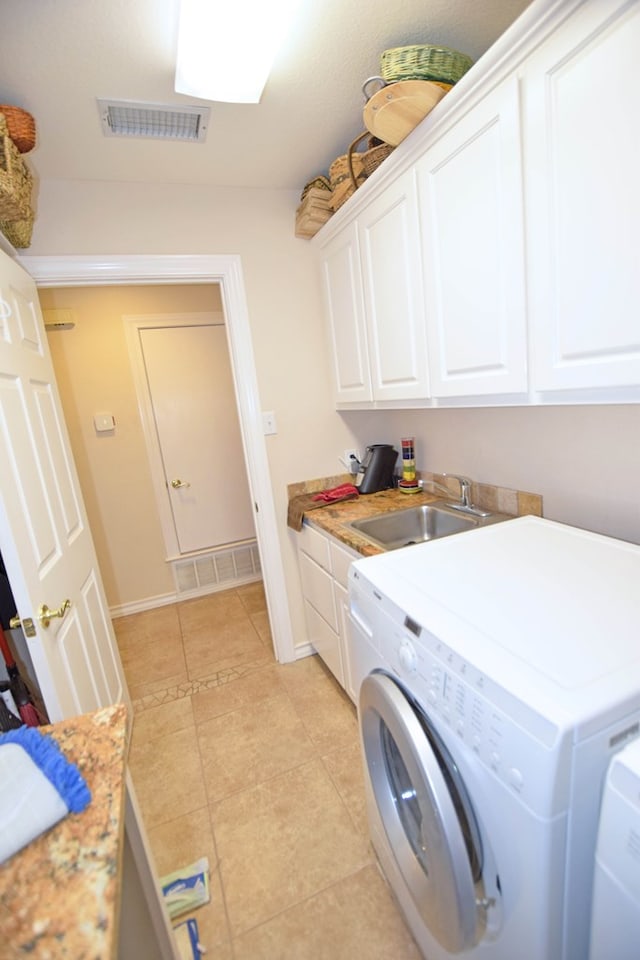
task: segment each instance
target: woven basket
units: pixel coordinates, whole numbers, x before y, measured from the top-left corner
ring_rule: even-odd
[[[32,115],[20,108],[4,104],[0,104],[0,111],[4,116],[6,120],[9,135],[15,144],[20,153],[27,153],[35,147],[36,136],[35,121]]]
[[[305,184],[300,199],[302,203],[310,190],[332,191],[331,185],[329,179],[323,175],[319,175],[314,178]]]
[[[349,162],[349,155],[348,152],[337,157],[330,166],[329,171],[329,175],[332,191],[343,182],[351,177]],[[360,155],[353,158],[352,162],[355,174],[359,178],[362,174],[362,161]]]
[[[350,144],[347,156],[350,178],[355,191],[362,181],[362,178],[357,179],[356,157],[358,160],[365,178],[371,175],[377,168],[390,154],[395,147],[377,140],[370,135],[369,131],[364,131]],[[369,149],[363,152],[355,152],[356,147],[364,138],[368,138]]]
[[[352,183],[350,179],[345,179],[333,190],[329,204],[330,208],[335,212],[354,194],[357,187]],[[357,186],[364,182],[364,177],[357,179]]]
[[[23,249],[29,247],[31,241],[34,222],[34,215],[33,211],[29,211],[29,216],[23,220],[9,221],[0,221],[0,230],[15,248]]]
[[[15,221],[28,220],[31,213],[31,198],[33,182],[32,176],[11,138],[0,131],[0,221]]]
[[[454,84],[466,73],[473,64],[472,59],[466,55],[452,49],[427,44],[425,45],[414,45],[384,50],[381,56],[381,75],[388,83],[411,79],[431,80]]]

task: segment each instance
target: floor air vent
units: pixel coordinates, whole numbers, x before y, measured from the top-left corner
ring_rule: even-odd
[[[230,589],[238,585],[256,580],[261,578],[261,568],[256,541],[245,545],[213,551],[209,554],[173,562],[173,568],[178,596],[191,595],[201,595],[223,589]]]

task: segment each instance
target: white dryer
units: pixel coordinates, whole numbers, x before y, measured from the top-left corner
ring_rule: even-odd
[[[640,954],[640,738],[614,756],[607,774],[602,805],[596,850],[590,954],[590,960],[636,960]]]
[[[459,956],[497,960],[584,960],[588,956],[593,864],[601,792],[609,760],[640,731],[640,590],[640,547],[540,519],[527,517],[355,562],[350,569],[349,663],[359,700],[359,716],[371,837],[385,873],[425,959],[444,960]]]

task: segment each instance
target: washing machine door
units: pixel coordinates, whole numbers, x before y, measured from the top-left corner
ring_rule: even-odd
[[[455,780],[459,778],[454,764],[448,771],[443,765],[443,753],[437,746],[439,738],[428,735],[425,716],[420,717],[402,689],[385,673],[371,673],[362,683],[359,700],[361,731],[367,770],[378,810],[392,854],[425,925],[442,946],[451,953],[459,953],[475,945],[478,938],[478,908],[474,883],[481,866],[482,855],[476,830],[469,827],[473,817],[468,798],[462,799]]]

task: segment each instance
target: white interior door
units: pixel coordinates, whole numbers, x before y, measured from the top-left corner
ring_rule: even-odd
[[[255,538],[253,511],[247,476],[225,328],[222,321],[212,322],[213,315],[191,314],[176,322],[170,318],[137,318],[136,324],[148,393],[150,418],[159,450],[158,468],[163,472],[161,484],[156,484],[168,498],[178,553],[182,555]],[[170,555],[176,550],[170,539],[167,545]]]
[[[65,426],[34,281],[19,265],[0,251],[0,495],[0,546],[35,670],[51,722],[129,699]],[[50,619],[40,615],[44,604],[53,612]]]

